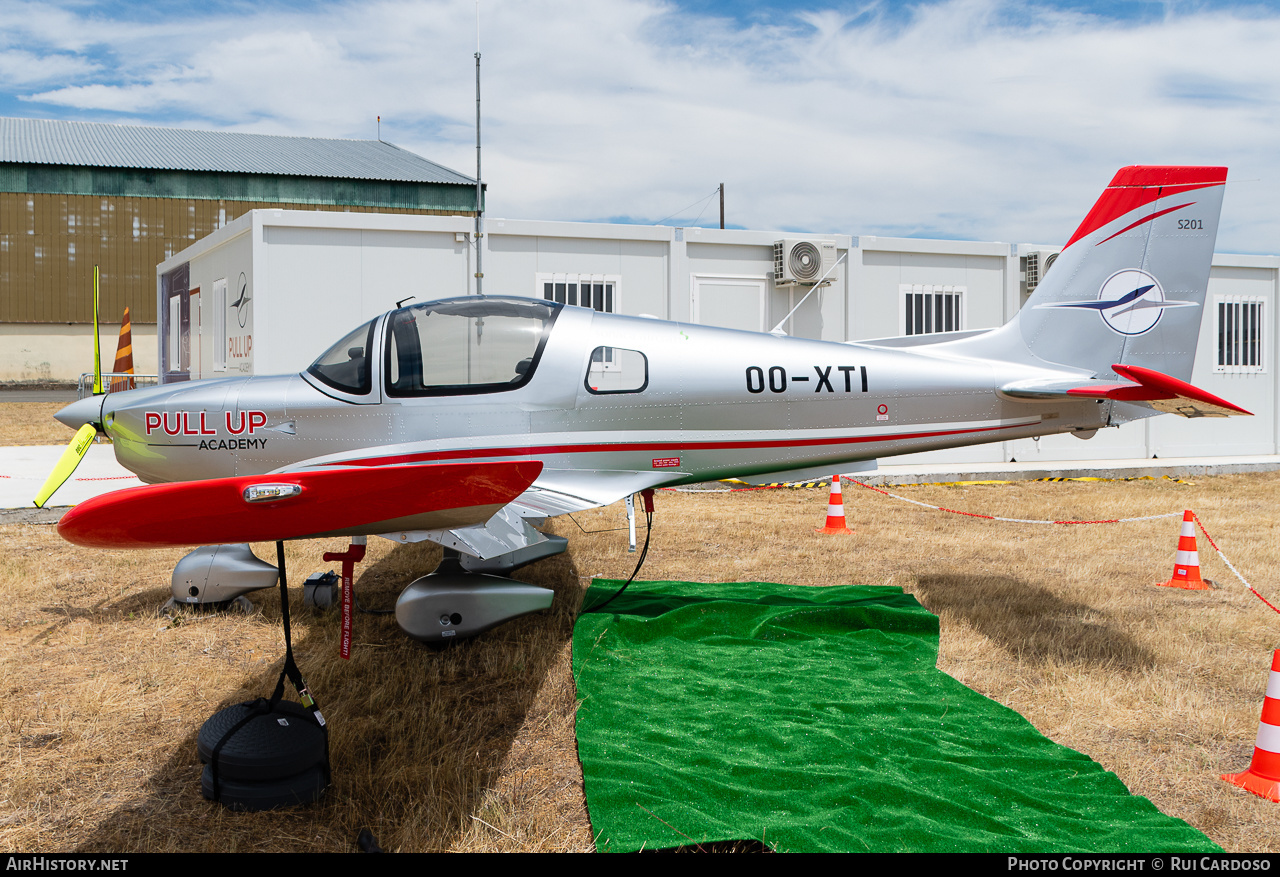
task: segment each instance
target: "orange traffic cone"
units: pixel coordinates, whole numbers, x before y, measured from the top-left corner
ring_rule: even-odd
[[[815,533],[839,535],[853,535],[853,531],[847,527],[843,508],[840,475],[834,475],[831,480],[831,484],[826,522],[825,527],[815,529]]]
[[[1195,532],[1195,517],[1192,510],[1185,510],[1175,560],[1175,569],[1172,577],[1169,581],[1157,584],[1161,586],[1195,590],[1209,589],[1209,584],[1202,580],[1200,573]]]
[[[1280,649],[1274,653],[1253,755],[1250,767],[1241,773],[1220,775],[1222,779],[1270,801],[1280,803]]]
[[[128,306],[126,307],[122,321],[116,356],[112,371],[116,373],[134,375],[134,370],[131,341],[131,323]],[[113,378],[109,392],[117,392],[134,389],[136,384],[133,378]]]

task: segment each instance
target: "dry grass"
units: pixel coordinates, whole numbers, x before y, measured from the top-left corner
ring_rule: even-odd
[[[75,432],[54,420],[53,415],[66,406],[68,402],[7,402],[0,405],[0,413],[4,418],[3,432],[0,432],[0,446],[26,446],[35,445],[68,444]]]
[[[570,553],[526,568],[522,577],[557,589],[555,607],[443,651],[407,641],[387,616],[359,616],[353,660],[337,659],[337,616],[295,611],[295,652],[331,723],[335,783],[319,805],[274,813],[232,814],[200,798],[194,736],[203,720],[221,706],[271,691],[282,650],[275,594],[258,594],[256,615],[160,617],[172,565],[182,552],[88,552],[64,545],[48,525],[0,525],[6,567],[0,576],[0,769],[0,849],[8,851],[95,850],[352,850],[358,829],[367,826],[387,850],[579,850],[592,848],[573,736],[575,697],[569,666],[571,624],[587,577],[625,577],[634,563],[622,531],[585,535],[567,518],[554,527],[571,540]],[[920,509],[855,487],[844,492],[854,537],[813,536],[826,510],[821,490],[659,495],[653,541],[643,578],[902,585],[942,618],[941,669],[1023,714],[1053,739],[1091,755],[1166,812],[1191,822],[1229,850],[1280,850],[1276,807],[1216,779],[1248,765],[1276,632],[1277,616],[1241,587],[1201,539],[1201,564],[1223,587],[1199,594],[1152,587],[1170,574],[1179,521],[1076,527],[1000,524]],[[1272,576],[1279,560],[1280,475],[1203,477],[1196,484],[1106,482],[898,488],[898,492],[939,505],[1013,517],[1097,519],[1196,509],[1230,557],[1268,598],[1280,595]],[[432,551],[371,540],[371,560],[358,567],[357,595],[367,605],[389,606],[406,579],[435,565]],[[340,544],[291,544],[291,581],[326,567],[319,554]],[[587,529],[622,525],[620,506],[578,516]]]

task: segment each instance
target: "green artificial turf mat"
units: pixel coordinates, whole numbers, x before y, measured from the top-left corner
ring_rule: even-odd
[[[584,613],[574,627],[573,664],[578,693],[577,736],[591,821],[600,850],[629,851],[752,838],[780,851],[1075,852],[1218,851],[1214,843],[1182,821],[1164,815],[1090,758],[1046,739],[1025,718],[937,671],[938,619],[897,587],[808,588],[765,583],[636,582],[601,613]],[[592,584],[584,606],[598,605],[621,585],[603,579]]]

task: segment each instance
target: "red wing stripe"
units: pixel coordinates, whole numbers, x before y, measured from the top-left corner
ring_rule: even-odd
[[[1026,422],[997,426],[898,434],[794,440],[645,443],[613,443],[458,449],[336,461],[323,465],[337,467],[357,466],[368,467],[389,466],[447,460],[469,460],[499,457],[544,457],[548,455],[574,453],[599,453],[625,451],[649,453],[673,453],[703,450],[740,450],[809,447],[828,445],[851,445],[999,431],[1024,427]]]

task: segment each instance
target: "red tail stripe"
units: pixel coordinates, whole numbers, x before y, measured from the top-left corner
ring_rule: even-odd
[[[1151,220],[1191,205],[1197,202],[1191,201],[1151,213],[1134,222],[1129,225],[1098,242],[1098,246],[1108,241]]]
[[[1135,166],[1120,169],[1070,240],[1067,247],[1111,222],[1161,198],[1225,183],[1227,172],[1226,167],[1157,167]]]

